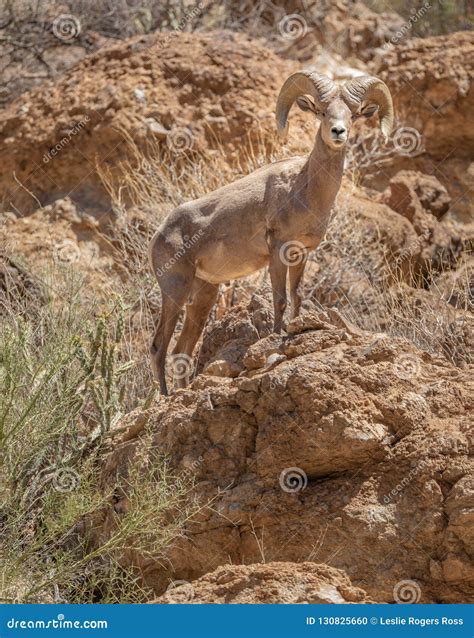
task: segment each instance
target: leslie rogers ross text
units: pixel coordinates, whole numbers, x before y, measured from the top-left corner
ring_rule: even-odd
[[[372,616],[373,617],[361,616],[330,616],[332,617],[322,616],[320,617],[306,616],[306,625],[369,625],[392,626],[396,625],[403,626],[417,626],[421,627],[432,626],[462,626],[464,622],[463,618],[456,618],[440,617],[442,618],[397,617],[388,618]]]

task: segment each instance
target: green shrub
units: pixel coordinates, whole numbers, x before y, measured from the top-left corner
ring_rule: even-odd
[[[123,413],[129,375],[133,375],[135,363],[123,355],[129,350],[124,330],[128,309],[120,299],[101,306],[85,302],[82,280],[66,271],[54,271],[50,280],[56,280],[56,289],[40,304],[27,306],[22,314],[4,307],[0,338],[0,601],[5,602],[143,602],[150,594],[141,581],[139,572],[121,567],[121,558],[126,550],[157,557],[178,535],[190,509],[185,503],[192,482],[170,474],[164,458],[146,459],[129,470],[127,478],[114,481],[106,489],[99,484],[100,469],[118,430],[117,425]],[[92,536],[93,524],[105,510],[112,512],[113,528],[100,543]],[[112,497],[118,489],[126,492],[127,510],[119,515],[113,512]]]

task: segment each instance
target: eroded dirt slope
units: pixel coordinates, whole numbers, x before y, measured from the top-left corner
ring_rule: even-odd
[[[220,32],[206,35],[165,33],[133,38],[104,48],[85,59],[55,82],[47,82],[10,104],[0,116],[0,154],[2,165],[0,184],[7,207],[12,204],[23,213],[30,212],[38,206],[27,191],[33,192],[43,205],[67,195],[86,208],[108,207],[108,198],[95,171],[97,161],[112,169],[125,155],[124,131],[141,145],[149,141],[167,144],[172,153],[232,142],[234,150],[257,130],[274,128],[273,115],[274,101],[289,64],[261,45],[245,36],[228,32]]]
[[[404,40],[387,49],[383,49],[377,61],[371,65],[371,71],[386,81],[392,92],[399,124],[394,134],[403,150],[392,162],[384,167],[384,171],[391,175],[402,168],[410,168],[434,175],[447,187],[453,199],[452,210],[468,219],[473,217],[473,201],[472,188],[474,173],[474,116],[474,92],[473,88],[474,70],[474,34],[470,32],[459,32],[444,36]]]
[[[448,153],[458,156],[472,157],[474,146],[474,134],[472,130],[474,97],[472,82],[474,78],[474,32],[458,32],[450,35],[404,41],[389,49],[382,57],[377,71],[390,87],[394,95],[399,118],[410,122],[424,136],[424,144],[428,153],[434,157],[441,159]]]

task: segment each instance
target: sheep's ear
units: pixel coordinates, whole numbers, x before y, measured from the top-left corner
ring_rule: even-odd
[[[315,103],[314,102],[309,96],[303,95],[304,96],[299,96],[296,100],[297,104],[302,111],[310,111],[314,113],[314,114],[318,114]]]
[[[379,110],[379,106],[375,104],[368,104],[362,108],[361,113],[360,111],[360,116],[367,118],[371,117],[372,116]]]

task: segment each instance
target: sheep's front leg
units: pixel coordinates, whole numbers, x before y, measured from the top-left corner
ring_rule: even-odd
[[[283,326],[283,319],[287,304],[286,287],[286,280],[288,267],[284,260],[282,260],[280,253],[280,244],[274,244],[271,248],[269,265],[269,269],[272,287],[274,311],[274,333],[280,334]]]
[[[299,316],[302,299],[302,295],[300,291],[300,285],[304,272],[307,260],[306,255],[301,255],[301,262],[289,267],[290,296],[291,300],[291,318],[293,319]]]

